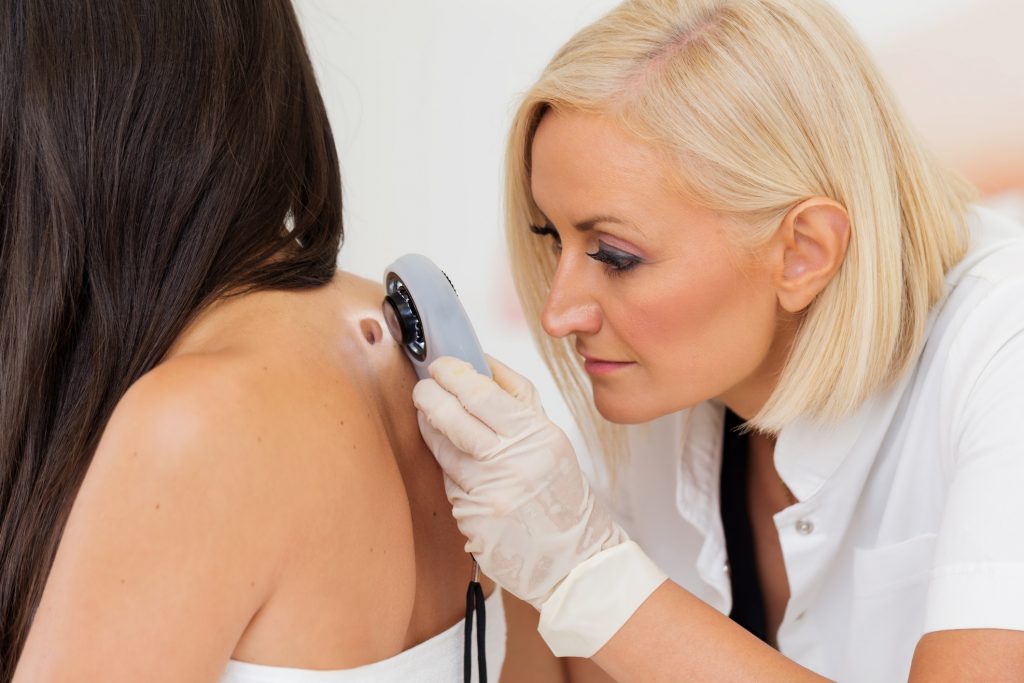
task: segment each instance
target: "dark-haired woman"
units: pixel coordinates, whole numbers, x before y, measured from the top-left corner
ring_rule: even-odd
[[[332,136],[293,10],[287,0],[162,2],[148,0],[14,0],[0,20],[0,335],[0,681],[31,682],[457,680],[462,674],[462,616],[471,564],[445,498],[439,470],[420,439],[409,397],[415,377],[389,336],[382,333],[377,285],[335,271],[342,230],[339,174]],[[504,621],[498,592],[488,597],[488,653],[493,677],[503,661]]]

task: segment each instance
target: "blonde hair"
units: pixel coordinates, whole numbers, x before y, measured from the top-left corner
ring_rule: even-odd
[[[732,216],[751,228],[740,239],[752,247],[770,238],[790,208],[808,197],[825,196],[842,204],[850,215],[852,236],[845,261],[832,281],[805,312],[792,351],[772,395],[750,426],[772,434],[799,416],[830,422],[851,414],[871,393],[891,383],[913,364],[922,346],[928,312],[944,293],[944,274],[962,257],[968,245],[964,217],[974,192],[962,179],[939,166],[920,144],[854,32],[834,9],[821,0],[629,0],[581,31],[560,50],[524,98],[512,125],[507,155],[507,239],[517,288],[536,342],[590,442],[623,445],[622,432],[599,417],[589,398],[589,384],[568,339],[549,339],[538,323],[557,262],[548,242],[530,233],[529,226],[543,220],[530,193],[530,148],[540,119],[548,109],[601,114],[664,154],[667,163],[678,171],[680,191],[696,204]]]

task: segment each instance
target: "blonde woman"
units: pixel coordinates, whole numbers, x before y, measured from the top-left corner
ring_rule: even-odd
[[[422,433],[448,476],[447,491],[468,548],[496,581],[540,610],[540,632],[557,655],[589,657],[617,680],[784,681],[888,681],[1021,680],[1024,674],[1024,440],[1017,428],[1024,411],[1024,229],[971,205],[972,189],[938,166],[918,142],[852,31],[827,3],[815,0],[630,0],[573,37],[525,97],[511,130],[507,172],[508,243],[521,298],[547,362],[608,462],[601,489],[591,490],[563,433],[546,419],[530,383],[496,362],[494,383],[453,359],[440,359],[414,392]]]

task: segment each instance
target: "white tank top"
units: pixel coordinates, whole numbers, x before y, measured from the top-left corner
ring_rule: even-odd
[[[405,683],[412,681],[427,683],[450,683],[463,681],[464,625],[461,621],[443,632],[393,657],[360,667],[340,670],[312,670],[261,665],[233,660],[229,661],[219,683]],[[500,589],[496,588],[486,600],[486,654],[488,681],[498,681],[505,655],[506,637],[506,623]],[[476,624],[474,621],[473,682],[478,683],[476,644]]]

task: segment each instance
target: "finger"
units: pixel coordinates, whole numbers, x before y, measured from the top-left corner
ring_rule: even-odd
[[[507,392],[518,399],[529,404],[534,404],[535,389],[530,381],[493,357],[485,354],[486,360],[492,372],[493,380]]]
[[[446,496],[452,507],[452,512],[460,531],[467,539],[464,549],[468,553],[474,554],[481,553],[484,549],[482,540],[471,534],[471,522],[465,513],[464,507],[469,505],[469,494],[452,478],[445,476],[444,481]]]
[[[467,478],[470,470],[467,466],[467,460],[472,461],[472,456],[460,450],[442,433],[433,427],[422,412],[417,411],[417,419],[422,437],[446,477],[450,477],[462,487],[468,486]]]
[[[443,357],[434,361],[428,368],[434,380],[441,386],[456,397],[468,412],[500,435],[511,436],[516,433],[525,408],[532,407],[513,396],[491,379],[477,372],[470,364],[452,357]]]
[[[465,500],[467,496],[466,491],[460,483],[446,473],[443,476],[444,486],[447,500],[454,507],[458,501]]]
[[[445,435],[458,449],[478,458],[487,457],[499,446],[500,440],[493,430],[466,410],[458,398],[444,389],[435,380],[427,379],[417,383],[413,392],[413,401],[418,410],[424,414],[430,425]]]

